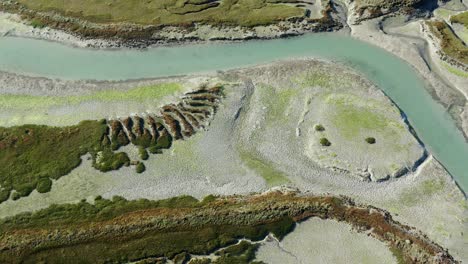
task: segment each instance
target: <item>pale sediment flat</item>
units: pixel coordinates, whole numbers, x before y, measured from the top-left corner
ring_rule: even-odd
[[[392,264],[397,263],[396,259],[384,243],[364,233],[360,233],[351,229],[349,225],[332,220],[324,220],[316,218],[312,218],[297,225],[294,231],[288,235],[280,242],[273,238],[262,243],[257,253],[257,260],[272,264],[291,263],[354,263],[369,264],[373,263]]]

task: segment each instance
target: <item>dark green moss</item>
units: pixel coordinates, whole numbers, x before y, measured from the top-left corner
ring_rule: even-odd
[[[107,220],[128,212],[144,209],[165,207],[166,208],[184,208],[182,207],[192,208],[205,204],[190,196],[183,196],[157,201],[151,201],[144,199],[129,201],[119,196],[112,197],[112,200],[105,199],[101,196],[97,196],[93,205],[84,200],[76,204],[51,205],[50,207],[31,213],[24,213],[11,217],[0,220],[0,230],[16,227],[46,227],[50,225],[60,226],[61,225],[76,224],[91,221]],[[15,191],[12,196],[15,196]]]
[[[33,19],[30,23],[31,26],[35,28],[43,28],[47,26],[41,21],[37,19]]]
[[[13,194],[11,196],[12,200],[16,201],[17,200],[21,198],[21,195],[17,192],[13,192]]]
[[[364,140],[369,144],[375,144],[376,143],[376,139],[373,137],[368,137]]]
[[[321,132],[325,131],[325,129],[323,125],[319,124],[318,124],[314,126],[315,131]]]
[[[136,166],[136,172],[139,173],[143,173],[146,169],[145,165],[143,164],[145,163],[139,162]]]
[[[113,153],[110,141],[107,136],[108,128],[105,120],[99,121],[84,121],[75,126],[61,127],[54,127],[34,125],[26,125],[6,128],[0,127],[0,175],[0,186],[6,190],[16,190],[15,198],[27,196],[35,189],[42,193],[50,191],[51,179],[57,179],[67,174],[80,165],[82,156],[87,153],[92,154],[94,167],[102,171],[116,170],[129,163],[127,153]]]
[[[228,264],[232,263],[241,264],[248,264],[255,259],[255,255],[257,250],[258,250],[259,246],[258,244],[255,245],[246,241],[241,241],[240,243],[226,248],[215,253],[220,257],[212,263],[219,264]]]
[[[0,203],[5,201],[9,199],[11,191],[9,190],[1,190],[0,193]]]
[[[326,138],[321,138],[320,140],[320,144],[323,146],[331,146],[331,142]]]
[[[39,179],[39,180],[36,188],[39,193],[46,193],[50,191],[51,190],[52,182],[49,178],[43,178]]]
[[[190,259],[190,255],[188,253],[184,252],[178,254],[173,258],[173,262],[176,264],[181,264],[188,263],[186,262]]]
[[[111,150],[112,149],[107,148],[97,153],[95,158],[94,159],[93,166],[97,169],[103,172],[120,169],[123,165],[129,166],[127,165],[131,162],[127,154],[123,152],[116,153]]]
[[[282,238],[286,233],[291,231],[294,224],[293,220],[288,217],[270,219],[271,222],[254,222],[250,224],[218,224],[208,223],[193,226],[187,225],[182,225],[168,229],[149,229],[137,235],[116,234],[115,240],[112,233],[107,234],[107,238],[87,241],[83,243],[60,245],[54,243],[50,245],[46,242],[32,252],[25,252],[21,259],[28,263],[36,263],[40,260],[49,263],[116,263],[129,262],[143,258],[160,257],[172,259],[185,254],[206,255],[212,253],[221,248],[229,247],[218,252],[220,257],[215,263],[249,263],[254,259],[257,246],[243,242],[236,245],[240,238],[245,238],[254,241],[259,241],[270,233]],[[0,233],[20,229],[47,229],[51,227],[63,230],[75,230],[77,226],[85,226],[92,223],[99,225],[105,221],[121,217],[130,212],[159,208],[175,209],[179,208],[192,209],[208,205],[211,198],[207,198],[200,202],[191,196],[184,196],[158,201],[149,201],[144,199],[133,201],[128,201],[121,197],[117,196],[109,200],[97,196],[93,205],[83,200],[76,204],[51,205],[50,207],[31,213],[24,213],[0,220]],[[9,263],[17,262],[18,256],[9,257],[8,252],[0,252],[0,262]],[[80,256],[79,261],[75,256]]]
[[[152,137],[151,134],[144,134],[140,136],[139,136],[132,140],[132,143],[137,146],[141,146],[142,147],[147,148],[151,146]]]
[[[169,149],[172,145],[172,137],[170,135],[166,134],[167,135],[160,136],[157,141],[156,147],[160,149]]]
[[[142,147],[139,147],[138,152],[139,150],[139,155],[142,160],[147,160],[149,157],[149,155],[146,149]]]
[[[148,148],[148,151],[153,154],[162,154],[162,150],[156,146],[152,146]]]

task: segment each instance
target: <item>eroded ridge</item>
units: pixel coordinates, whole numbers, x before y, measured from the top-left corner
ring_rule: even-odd
[[[41,193],[49,192],[52,186],[52,179],[57,179],[69,173],[81,164],[82,155],[90,153],[94,167],[103,172],[119,169],[124,166],[135,165],[138,173],[144,172],[145,168],[142,161],[131,161],[126,152],[117,152],[121,147],[131,144],[139,147],[140,158],[145,161],[148,157],[148,152],[156,154],[171,147],[173,141],[186,139],[208,126],[215,114],[223,96],[223,90],[221,85],[216,85],[208,88],[203,88],[185,94],[178,103],[170,104],[161,107],[159,112],[98,121],[84,121],[77,125],[68,127],[54,127],[35,125],[27,125],[6,128],[0,127],[0,165],[0,197],[0,203],[10,199],[16,200],[29,195],[34,189]]]
[[[160,149],[169,148],[173,140],[179,140],[189,138],[197,132],[209,125],[209,122],[216,112],[222,97],[222,90],[221,86],[216,86],[212,88],[202,89],[192,92],[186,93],[179,103],[164,105],[161,109],[159,113],[142,115],[136,115],[123,118],[113,119],[106,122],[109,128],[107,134],[103,140],[110,143],[114,151],[120,147],[131,143],[145,148],[149,148],[150,152],[156,152]]]
[[[98,197],[93,205],[83,201],[77,204],[58,205],[33,213],[25,213],[3,220],[0,225],[0,261],[4,263],[36,263],[40,261],[51,263],[84,263],[123,262],[154,258],[174,259],[184,253],[188,262],[193,255],[207,255],[223,247],[234,245],[242,239],[259,242],[269,234],[273,234],[279,239],[293,231],[295,224],[312,217],[346,222],[359,232],[365,232],[386,244],[399,259],[406,263],[458,263],[446,250],[415,229],[395,221],[388,212],[374,207],[357,204],[349,198],[340,196],[313,196],[287,191],[271,191],[260,195],[218,197],[208,196],[202,202],[186,196],[157,201],[140,200],[136,201],[128,201],[120,197],[107,200]]]

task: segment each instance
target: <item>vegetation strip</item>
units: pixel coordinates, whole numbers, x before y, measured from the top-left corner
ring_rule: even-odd
[[[104,2],[100,3],[88,0],[75,0],[64,5],[63,1],[48,1],[38,0],[32,1],[10,0],[0,2],[0,11],[18,14],[32,26],[36,28],[48,27],[65,31],[85,39],[104,39],[112,41],[116,46],[144,47],[159,43],[179,41],[192,41],[205,38],[197,33],[192,36],[188,33],[197,32],[197,26],[209,26],[222,32],[234,29],[234,31],[243,30],[245,39],[256,38],[256,31],[252,28],[273,25],[278,25],[276,36],[298,35],[310,31],[329,31],[343,27],[341,23],[334,20],[331,14],[335,12],[333,4],[330,0],[322,0],[321,8],[322,18],[311,18],[309,9],[295,0],[226,0],[204,1],[193,0],[185,1],[134,1],[118,0],[111,3]],[[222,34],[214,39],[229,39],[229,34]],[[180,39],[174,38],[169,35],[179,35],[182,31],[185,36]],[[159,34],[164,29],[169,29],[163,34]]]
[[[222,97],[222,88],[219,84],[210,88],[202,87],[197,91],[186,94],[181,102],[163,107],[161,113],[148,114],[144,117],[132,116],[120,119],[95,121],[84,121],[75,126],[63,127],[52,127],[36,125],[26,125],[8,128],[0,127],[0,165],[0,196],[0,203],[10,199],[14,200],[27,196],[34,190],[43,193],[50,191],[52,184],[52,180],[56,180],[70,172],[81,164],[81,157],[87,153],[91,155],[94,167],[103,172],[119,169],[123,166],[135,165],[138,173],[145,172],[144,163],[131,161],[126,153],[117,151],[120,147],[132,144],[140,147],[140,157],[144,160],[148,158],[146,150],[154,154],[161,153],[163,149],[170,148],[173,140],[188,138],[207,125],[215,113]],[[185,101],[192,98],[198,103],[186,106]],[[196,113],[196,118],[190,115]]]
[[[107,200],[98,197],[94,204],[90,204],[85,201],[75,204],[55,205],[34,213],[25,213],[2,220],[0,224],[0,263],[36,263],[41,261],[48,263],[117,263],[152,258],[163,258],[172,259],[180,254],[197,255],[207,255],[220,248],[236,244],[242,237],[257,242],[270,233],[280,239],[293,230],[295,223],[314,217],[346,222],[358,231],[366,232],[384,243],[407,263],[457,263],[448,252],[414,229],[394,221],[388,212],[369,206],[358,205],[349,198],[332,196],[308,196],[293,192],[275,192],[258,195],[218,197],[209,196],[201,201],[185,196],[159,201],[138,200],[128,201],[120,197]]]
[[[452,62],[461,68],[465,68],[468,63],[468,48],[456,35],[447,23],[438,20],[436,21],[426,21],[426,25],[428,26],[431,33],[439,40],[441,49],[443,53],[450,57]]]

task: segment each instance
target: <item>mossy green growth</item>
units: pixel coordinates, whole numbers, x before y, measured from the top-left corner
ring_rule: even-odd
[[[451,17],[450,20],[450,22],[454,23],[458,23],[464,25],[465,28],[468,28],[468,11],[466,11],[461,13],[460,13]]]
[[[276,91],[276,88],[268,85],[260,85],[259,90],[262,102],[265,106],[268,112],[266,116],[268,122],[283,122],[286,118],[286,113],[288,108],[291,104],[292,100],[298,93],[297,89],[289,88],[280,89]]]
[[[373,137],[368,137],[364,140],[369,144],[375,144],[376,143],[376,139]]]
[[[454,67],[445,62],[441,61],[443,62],[441,62],[444,68],[446,69],[451,73],[458,76],[463,78],[467,78],[468,80],[468,72],[466,72],[457,68]]]
[[[390,247],[390,250],[394,257],[396,258],[397,264],[404,264],[409,263],[405,260],[403,252],[399,249],[395,247]]]
[[[39,20],[35,19],[33,19],[30,23],[31,26],[35,28],[43,28],[47,26]]]
[[[122,22],[146,25],[165,26],[190,25],[194,23],[198,23],[220,25],[232,24],[233,25],[250,26],[270,24],[275,22],[293,17],[305,17],[305,9],[291,5],[262,0],[226,0],[222,1],[194,0],[177,1],[171,0],[151,0],[147,1],[133,0],[113,0],[111,5],[107,1],[84,0],[72,0],[65,2],[61,0],[17,0],[22,4],[31,9],[41,11],[54,11],[67,16],[76,17],[88,21],[99,23],[111,23]],[[288,0],[282,2],[296,2]]]
[[[146,149],[142,147],[140,147],[138,148],[139,156],[142,160],[147,160],[149,157],[149,155]]]
[[[109,147],[105,147],[102,151],[97,152],[94,156],[93,166],[97,169],[103,172],[106,172],[120,169],[123,165],[128,166],[130,162],[130,160],[127,154],[123,152],[119,152],[117,153],[113,152]]]
[[[322,146],[327,146],[325,147],[331,146],[331,142],[326,138],[323,137],[322,139],[321,137],[319,141]]]
[[[136,172],[139,173],[143,173],[146,169],[145,165],[143,164],[145,163],[139,162],[136,166]]]
[[[322,132],[326,130],[325,129],[323,125],[319,124],[318,124],[314,126],[314,130],[318,132]]]
[[[128,212],[153,208],[192,208],[204,205],[207,202],[201,202],[190,196],[181,196],[164,200],[152,201],[146,199],[132,200],[128,200],[119,196],[115,196],[110,200],[99,196],[95,198],[94,204],[88,203],[85,199],[76,204],[68,204],[52,205],[47,208],[34,212],[22,213],[12,217],[5,218],[0,220],[0,230],[5,230],[13,228],[43,227],[53,225],[57,226],[82,223],[92,221],[101,221],[108,220]]]
[[[40,259],[47,262],[60,263],[70,263],[65,260],[76,259],[75,256],[86,249],[87,254],[81,260],[87,263],[120,262],[129,262],[150,257],[163,257],[171,259],[182,253],[198,255],[207,255],[224,247],[228,247],[219,253],[222,260],[240,260],[253,259],[255,248],[245,244],[234,245],[242,238],[257,241],[272,233],[280,239],[293,230],[296,222],[288,216],[277,216],[268,221],[259,219],[243,224],[216,224],[210,221],[206,222],[202,221],[193,225],[183,224],[170,229],[158,228],[143,231],[137,235],[124,233],[120,234],[109,233],[104,236],[108,238],[101,240],[88,240],[84,242],[71,245],[65,244],[61,245],[44,243],[39,251],[32,254],[26,253],[27,262],[36,263]],[[202,207],[211,206],[212,199],[205,199],[201,201],[189,196],[184,196],[158,201],[151,201],[143,199],[130,201],[118,196],[110,200],[99,197],[95,199],[94,204],[89,203],[84,200],[76,204],[51,205],[50,207],[34,212],[23,213],[12,217],[5,218],[0,220],[0,232],[13,232],[18,229],[59,228],[65,232],[69,230],[75,230],[76,226],[101,225],[106,221],[123,217],[129,213],[157,208],[172,209],[183,212],[187,210],[193,212]],[[2,252],[0,258],[7,263],[11,263],[11,258]],[[244,263],[244,262],[227,262],[219,263]]]
[[[355,139],[361,132],[370,131],[383,131],[387,130],[390,131],[396,128],[403,128],[396,123],[388,119],[384,114],[379,112],[384,110],[379,106],[373,105],[373,102],[362,102],[362,100],[352,95],[339,95],[327,98],[327,103],[331,104],[333,108],[333,113],[331,113],[331,120],[342,136],[349,140]]]
[[[39,193],[46,193],[50,191],[52,186],[52,181],[48,178],[43,178],[39,179],[39,180],[36,188]]]
[[[182,90],[183,86],[178,83],[163,83],[154,85],[133,88],[126,91],[122,90],[108,90],[100,91],[85,95],[69,96],[43,96],[21,95],[0,95],[0,106],[5,109],[41,109],[65,105],[74,105],[89,101],[112,102],[136,101],[138,102],[151,100],[156,101],[167,96],[172,95]]]
[[[9,199],[11,192],[10,190],[1,190],[0,193],[0,203],[1,203]]]
[[[269,187],[281,185],[289,182],[287,176],[283,173],[273,168],[273,164],[271,164],[261,159],[257,155],[244,151],[240,152],[240,157],[246,166],[255,171],[259,175],[264,178],[266,182]]]
[[[433,195],[443,190],[446,185],[442,179],[434,179],[432,180],[427,180],[423,181],[420,185],[415,188],[404,190],[400,196],[399,203],[407,206],[411,206],[416,204],[422,200],[424,200]]]
[[[335,78],[332,78],[332,76],[326,73],[320,72],[311,71],[309,72],[308,72],[296,79],[296,82],[302,86],[303,87],[312,87],[331,88],[333,83],[333,82]]]
[[[437,36],[440,40],[441,50],[446,54],[452,58],[464,64],[468,64],[468,48],[457,36],[453,31],[448,24],[443,21],[426,21],[426,22],[430,29],[433,34]]]
[[[251,263],[255,258],[256,252],[260,245],[258,244],[253,244],[246,241],[241,241],[240,243],[226,248],[217,252],[214,254],[219,256],[219,258],[210,263],[217,264],[232,264],[230,263],[246,264]]]
[[[35,125],[26,125],[8,128],[0,127],[0,175],[0,185],[4,193],[15,189],[15,198],[27,196],[35,189],[41,192],[46,192],[50,189],[51,179],[57,179],[67,174],[81,164],[81,156],[89,152],[93,158],[93,165],[98,169],[105,171],[119,168],[128,162],[128,156],[124,153],[115,153],[111,151],[107,141],[103,140],[107,131],[106,121],[84,121],[75,126],[61,127],[54,127]]]

